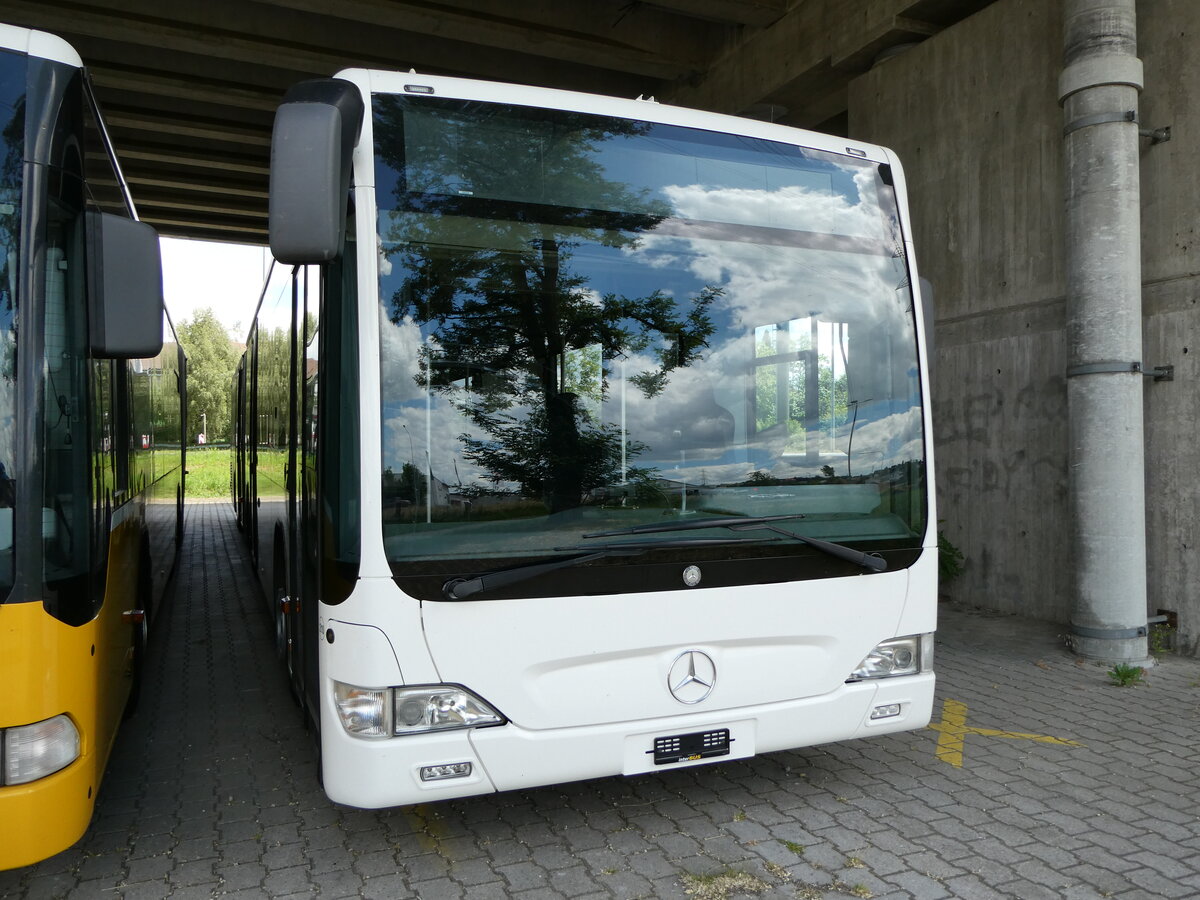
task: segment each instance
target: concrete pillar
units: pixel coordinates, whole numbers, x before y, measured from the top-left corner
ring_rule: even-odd
[[[1064,112],[1068,337],[1069,349],[1067,374],[1070,452],[1070,493],[1076,575],[1071,622],[1072,644],[1078,654],[1093,661],[1143,663],[1148,662],[1144,470],[1139,153],[1136,114],[1143,67],[1136,55],[1136,0],[1064,0],[1064,63],[1059,93]]]

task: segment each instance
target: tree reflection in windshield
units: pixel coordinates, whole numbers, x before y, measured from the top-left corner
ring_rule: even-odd
[[[494,488],[513,483],[524,498],[541,500],[551,513],[576,508],[590,491],[609,483],[647,479],[650,471],[628,464],[644,447],[627,441],[618,424],[601,421],[594,411],[607,395],[610,362],[652,349],[655,365],[630,379],[649,398],[663,389],[673,371],[699,360],[715,328],[708,312],[720,288],[706,287],[682,302],[658,289],[640,297],[609,293],[599,297],[586,276],[572,266],[573,251],[585,241],[618,250],[635,249],[640,235],[664,219],[668,210],[643,190],[605,178],[595,147],[616,133],[637,134],[643,123],[604,119],[604,127],[562,127],[536,134],[487,128],[454,128],[452,122],[421,129],[410,116],[405,131],[395,105],[382,104],[376,116],[376,139],[386,161],[408,178],[396,187],[395,205],[410,214],[397,217],[386,237],[388,262],[406,275],[384,303],[390,322],[411,321],[425,333],[416,384],[454,400],[479,433],[462,435],[463,457],[481,467]],[[444,245],[431,231],[442,224],[437,217],[464,213],[474,213],[476,224],[471,247]],[[551,187],[556,197],[586,198],[586,208],[522,202],[531,197],[545,197]],[[453,159],[455,178],[447,184],[446,161]],[[514,204],[524,205],[527,216],[510,216]],[[408,163],[396,158],[404,150]]]

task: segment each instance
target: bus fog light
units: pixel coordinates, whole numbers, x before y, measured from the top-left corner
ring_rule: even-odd
[[[66,767],[79,757],[81,745],[79,731],[67,715],[60,715],[35,724],[10,728],[3,732],[4,760],[4,785],[14,785],[28,783],[52,774]]]
[[[362,688],[334,681],[333,685],[335,706],[344,729],[350,734],[361,737],[387,737],[391,733],[390,718],[389,690]]]
[[[870,714],[870,720],[877,720],[899,716],[901,711],[901,706],[898,702],[891,704],[887,704],[875,707]]]
[[[472,772],[472,762],[461,762],[460,763],[426,766],[421,768],[420,775],[422,781],[434,781],[465,777],[469,777]]]
[[[504,724],[506,720],[486,702],[466,689],[452,685],[394,688],[394,733],[398,735],[419,733],[440,730]]]
[[[930,671],[932,664],[933,634],[921,634],[895,638],[884,641],[872,649],[850,676],[849,681],[884,678],[916,674],[923,671]]]

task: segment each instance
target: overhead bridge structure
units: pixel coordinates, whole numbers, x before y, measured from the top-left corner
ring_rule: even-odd
[[[59,34],[77,48],[89,68],[143,218],[166,235],[265,244],[268,155],[273,112],[285,89],[298,80],[331,75],[343,67],[364,66],[508,81],[630,97],[653,96],[661,101],[845,133],[848,83],[884,56],[932,36],[989,5],[993,0],[597,0],[564,3],[559,0],[454,0],[440,3],[397,0],[209,0],[203,3],[165,3],[160,0],[6,0],[0,15],[5,22]]]

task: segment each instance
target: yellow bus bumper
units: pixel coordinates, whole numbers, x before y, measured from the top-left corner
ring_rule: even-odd
[[[94,757],[85,755],[58,772],[28,784],[0,788],[0,870],[30,865],[66,850],[80,839],[86,830],[92,816],[96,791],[95,786]]]
[[[99,783],[130,684],[126,674],[130,626],[122,622],[119,603],[111,601],[94,621],[74,628],[47,616],[40,602],[0,604],[0,716],[0,728],[29,725],[66,712],[71,717],[80,734],[80,757],[62,770],[27,784],[0,787],[0,870],[28,865],[67,849],[83,835],[91,816]]]

